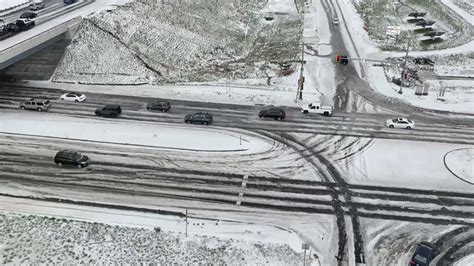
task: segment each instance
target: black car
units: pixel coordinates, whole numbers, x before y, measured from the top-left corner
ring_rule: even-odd
[[[79,168],[85,167],[89,165],[90,161],[89,157],[86,156],[74,151],[68,150],[62,150],[57,153],[54,159],[54,161],[57,165],[62,166],[73,166]]]
[[[37,14],[34,12],[25,12],[21,14],[20,18],[26,18],[31,19],[37,17]]]
[[[285,118],[286,116],[284,109],[277,107],[270,107],[260,111],[258,116],[261,118],[267,118],[267,117],[276,119],[277,120],[281,120]]]
[[[170,102],[166,101],[162,101],[156,100],[148,104],[147,107],[148,112],[149,111],[158,111],[165,112],[169,111],[171,107]]]
[[[9,23],[5,25],[3,30],[9,32],[20,32],[21,30],[19,26],[18,26],[14,23]]]
[[[409,264],[411,266],[428,266],[432,260],[435,249],[434,245],[428,242],[422,242],[418,244],[418,245],[413,256],[412,257]]]
[[[213,122],[213,118],[211,114],[202,112],[198,112],[198,113],[191,114],[187,114],[184,119],[185,123],[190,123],[207,125],[212,123]]]
[[[105,105],[105,106],[97,108],[95,112],[96,116],[109,117],[115,118],[119,115],[120,115],[122,111],[120,106],[118,105]]]

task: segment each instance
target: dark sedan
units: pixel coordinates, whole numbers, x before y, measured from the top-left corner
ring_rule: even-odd
[[[410,261],[409,265],[412,266],[428,266],[433,258],[435,247],[434,245],[428,242],[423,242],[419,243]]]
[[[37,15],[35,12],[25,12],[21,14],[20,18],[25,18],[32,19],[38,16]]]

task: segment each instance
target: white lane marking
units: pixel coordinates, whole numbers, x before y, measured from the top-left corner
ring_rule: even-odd
[[[246,187],[246,184],[248,179],[248,175],[244,175],[243,178],[243,180],[241,186],[241,192],[239,192],[239,198],[237,202],[236,201],[236,205],[240,205],[244,194],[244,192],[243,192]]]

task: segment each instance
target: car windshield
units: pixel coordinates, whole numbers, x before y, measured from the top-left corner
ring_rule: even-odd
[[[43,102],[45,103],[43,104],[49,104],[49,100],[47,100]]]
[[[397,118],[393,119],[392,118],[392,122],[396,123],[397,122],[400,120]]]
[[[418,262],[427,263],[427,258],[420,255],[421,254],[416,254],[414,258],[414,259],[418,261]]]

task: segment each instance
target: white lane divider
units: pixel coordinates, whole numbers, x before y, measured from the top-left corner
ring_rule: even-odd
[[[239,192],[239,198],[236,203],[236,205],[240,205],[244,194],[244,192],[243,192],[246,187],[246,184],[248,179],[248,175],[244,175],[243,178],[243,180],[241,186],[241,192]]]

